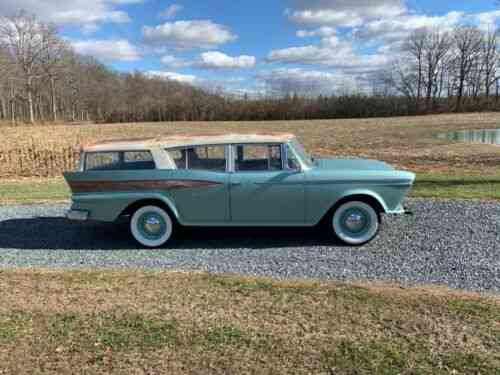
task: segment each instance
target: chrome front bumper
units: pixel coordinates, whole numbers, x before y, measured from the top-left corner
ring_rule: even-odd
[[[77,221],[87,221],[89,217],[89,213],[88,211],[78,210],[67,210],[65,216],[68,220]]]

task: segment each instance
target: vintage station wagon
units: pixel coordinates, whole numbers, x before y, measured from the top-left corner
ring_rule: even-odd
[[[396,170],[384,162],[365,160],[333,160],[315,159],[309,156],[293,134],[235,134],[230,135],[189,137],[173,136],[161,139],[112,141],[82,147],[79,170],[63,174],[72,191],[72,206],[66,217],[73,220],[92,220],[112,222],[123,216],[130,218],[130,231],[135,240],[143,246],[153,248],[165,245],[174,235],[178,226],[313,226],[325,221],[330,232],[348,245],[359,245],[369,242],[377,235],[382,214],[405,214],[402,202],[411,188],[415,178],[413,173]]]

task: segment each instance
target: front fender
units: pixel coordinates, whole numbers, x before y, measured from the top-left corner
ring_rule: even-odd
[[[72,209],[88,211],[90,220],[109,222],[114,222],[119,217],[121,213],[131,205],[139,201],[146,200],[157,200],[166,204],[179,221],[179,213],[177,208],[171,199],[163,194],[151,192],[153,193],[105,193],[83,194],[73,195],[73,199]]]
[[[354,189],[346,191],[342,194],[341,194],[334,204],[333,203],[332,207],[334,206],[340,201],[351,196],[361,195],[366,196],[368,196],[374,199],[380,204],[383,209],[384,213],[387,213],[389,210],[387,204],[383,198],[377,193],[371,190],[365,189]]]

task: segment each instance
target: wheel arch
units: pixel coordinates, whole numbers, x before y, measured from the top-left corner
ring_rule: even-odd
[[[134,202],[130,204],[120,213],[120,217],[132,215],[135,211],[142,207],[150,205],[159,207],[166,210],[169,215],[179,224],[179,217],[178,212],[174,205],[168,200],[157,197],[145,197],[140,199],[139,199]]]
[[[323,216],[320,222],[324,222],[326,220],[343,204],[352,201],[360,201],[368,204],[375,208],[379,215],[387,212],[387,206],[385,202],[378,194],[368,191],[354,191],[350,192],[347,192],[339,197],[333,204],[326,212]]]

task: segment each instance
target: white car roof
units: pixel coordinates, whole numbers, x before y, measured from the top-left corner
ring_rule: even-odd
[[[280,134],[237,134],[215,135],[183,136],[178,135],[159,138],[139,139],[111,140],[81,146],[83,152],[91,152],[148,150],[159,148],[170,148],[207,145],[232,144],[244,144],[275,143],[285,143],[295,138],[293,134],[284,133]]]

